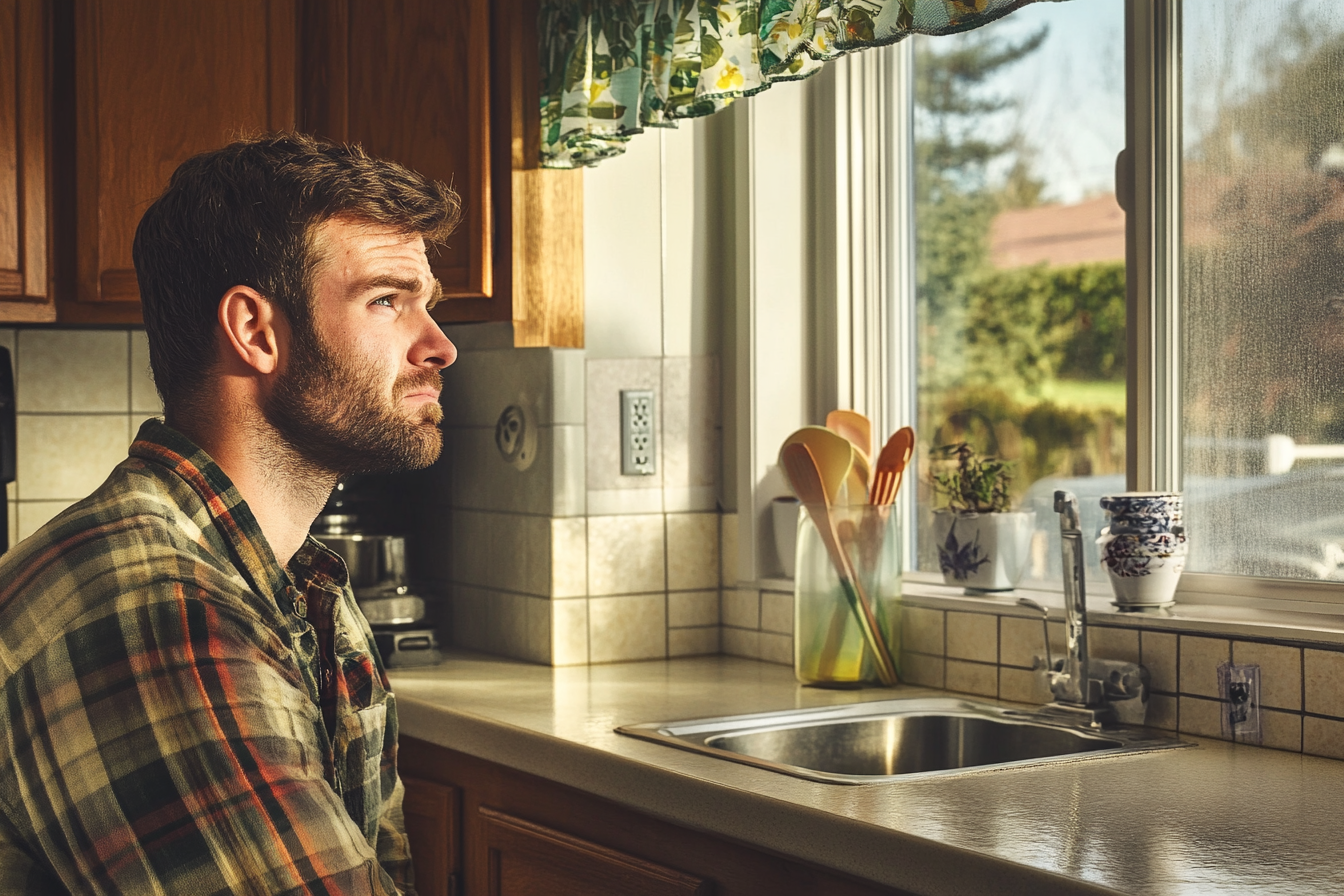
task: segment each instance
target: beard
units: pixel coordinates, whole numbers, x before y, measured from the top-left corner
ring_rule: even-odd
[[[305,462],[339,475],[399,472],[426,468],[436,460],[442,451],[441,409],[437,403],[426,403],[409,414],[399,405],[403,396],[426,389],[441,390],[441,377],[437,371],[422,369],[397,377],[390,398],[384,391],[386,379],[380,367],[341,356],[325,345],[310,324],[295,326],[290,361],[261,407],[267,422]]]

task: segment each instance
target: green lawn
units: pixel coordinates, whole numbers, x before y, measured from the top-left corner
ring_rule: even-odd
[[[1095,409],[1106,408],[1123,415],[1126,410],[1126,385],[1124,381],[1094,381],[1048,380],[1031,392],[1021,391],[1013,395],[1014,399],[1029,406],[1045,399],[1061,406],[1083,409]]]

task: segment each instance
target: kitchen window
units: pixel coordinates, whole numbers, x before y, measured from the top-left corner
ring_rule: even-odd
[[[1274,0],[1253,4],[1208,0],[1089,0],[1080,3],[1036,4],[966,36],[913,39],[893,52],[905,61],[893,106],[912,124],[904,146],[914,189],[894,190],[893,219],[913,229],[914,277],[894,287],[893,356],[908,361],[887,404],[889,417],[915,418],[923,447],[962,440],[1019,460],[1018,496],[1038,511],[1035,550],[1027,587],[1058,587],[1057,523],[1047,501],[1056,486],[1069,488],[1094,509],[1099,495],[1125,488],[1183,490],[1191,547],[1181,602],[1251,603],[1281,597],[1304,609],[1341,611],[1344,577],[1344,9],[1326,0]],[[912,489],[915,569],[936,574],[927,525],[932,495]],[[1093,593],[1110,593],[1092,554]],[[1099,507],[1085,524],[1103,525]]]

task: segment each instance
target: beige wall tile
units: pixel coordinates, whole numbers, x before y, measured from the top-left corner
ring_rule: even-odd
[[[1169,633],[1144,631],[1141,634],[1141,649],[1142,663],[1150,672],[1152,690],[1176,694],[1178,688],[1177,645],[1177,635]]]
[[[1175,731],[1178,727],[1178,713],[1179,705],[1177,697],[1158,694],[1152,694],[1150,698],[1145,720],[1146,726],[1167,730]]]
[[[588,514],[602,516],[636,514],[664,513],[663,489],[651,488],[649,489],[624,489],[590,490],[586,491],[586,506]]]
[[[1230,660],[1230,641],[1223,639],[1181,635],[1179,644],[1180,660],[1180,693],[1198,695],[1217,698],[1219,694],[1217,667]]]
[[[724,626],[721,631],[721,651],[727,655],[758,659],[760,655],[760,632],[756,630],[749,630]]]
[[[945,647],[944,633],[945,617],[944,611],[926,608],[906,606],[901,609],[901,637],[903,649],[935,656],[943,656]]]
[[[1000,617],[1000,662],[1004,665],[1030,669],[1036,656],[1045,659],[1046,653],[1044,640],[1046,636],[1040,618],[1009,616]],[[1051,656],[1060,658],[1064,653],[1064,627],[1062,623],[1049,622],[1049,631]]]
[[[551,587],[550,592],[553,597],[574,597],[587,595],[587,519],[583,517],[551,518]]]
[[[152,376],[147,335],[144,330],[133,330],[130,334],[130,361],[129,368],[130,390],[130,408],[133,413],[157,415],[162,414],[162,404],[154,384]]]
[[[945,660],[940,656],[936,657],[917,653],[902,653],[900,663],[901,682],[908,684],[927,687],[944,688]]]
[[[1303,752],[1313,755],[1344,759],[1344,722],[1305,715],[1303,719]]]
[[[457,507],[491,511],[553,515],[555,494],[554,467],[555,432],[565,427],[538,427],[536,461],[525,470],[519,470],[505,461],[497,449],[493,426],[488,428],[452,428],[451,452],[448,462],[452,500]]]
[[[614,597],[589,597],[589,653],[591,662],[596,663],[665,658],[667,653],[666,599],[662,594],[650,595],[637,594]]]
[[[466,586],[458,585],[453,587],[450,598],[451,638],[455,646],[477,650],[488,650],[488,637],[487,633],[489,610],[488,593],[482,589]]]
[[[718,625],[669,629],[669,657],[713,655],[720,653],[720,629]]]
[[[999,667],[995,665],[947,659],[945,673],[947,690],[989,697],[997,697]]]
[[[760,607],[761,618],[760,627],[764,631],[790,635],[793,633],[794,615],[794,595],[789,593],[762,591]]]
[[[1267,747],[1295,752],[1300,752],[1302,748],[1303,717],[1299,713],[1279,712],[1274,710],[1262,709],[1261,716],[1262,739],[1261,745]]]
[[[947,632],[947,657],[993,663],[998,663],[998,619],[997,615],[948,611],[946,620]]]
[[[36,532],[44,525],[74,502],[66,500],[59,501],[22,501],[12,506],[15,512],[13,534],[15,543],[29,537]]]
[[[551,601],[547,598],[531,597],[524,600],[526,611],[526,639],[524,647],[524,658],[532,662],[550,665],[552,661],[552,650],[553,642]]]
[[[663,409],[662,420],[664,443],[664,485],[680,487],[713,487],[716,483],[719,463],[718,396],[717,358],[713,356],[695,357],[663,357],[662,386]]]
[[[631,358],[610,360],[588,359],[586,367],[586,439],[587,489],[599,491],[622,489],[639,490],[661,489],[663,482],[663,441],[662,424],[664,405],[661,395],[661,361],[657,358]],[[628,389],[652,389],[655,395],[655,474],[648,476],[625,476],[621,475],[620,392]]]
[[[719,591],[711,591],[672,592],[668,593],[668,624],[670,628],[717,626],[720,619]]]
[[[16,409],[20,412],[54,412],[69,413],[130,412],[129,374],[129,337],[126,331],[25,330],[18,334],[16,356]]]
[[[1260,666],[1260,698],[1262,706],[1293,710],[1302,710],[1302,652],[1300,648],[1278,645],[1234,641],[1232,645],[1232,661],[1237,664],[1255,664]]]
[[[502,411],[509,405],[527,404],[534,413],[539,426],[549,426],[556,422],[581,422],[555,418],[550,404],[552,379],[553,348],[509,348],[500,350],[465,350],[460,353],[456,362],[443,373],[444,385],[442,403],[446,422],[454,426],[494,427]]]
[[[735,586],[738,580],[737,554],[738,528],[738,518],[736,513],[721,514],[720,527],[720,584],[724,587],[730,587]]]
[[[588,518],[588,588],[591,595],[623,594],[662,591],[666,589],[664,539],[664,517],[660,515],[632,515],[628,516],[592,516]]]
[[[1305,696],[1305,711],[1313,713],[1344,718],[1344,652],[1304,649]]]
[[[554,516],[563,517],[583,516],[587,513],[585,428],[579,424],[544,428],[539,442],[539,450],[549,436],[551,448],[551,478],[550,511]]]
[[[489,568],[492,585],[506,590],[539,596],[550,596],[552,545],[551,519],[543,516],[508,514],[494,515],[489,550]]]
[[[485,586],[492,584],[491,551],[494,523],[498,514],[458,509],[452,512],[450,522],[450,545],[452,576],[454,581],[470,585]]]
[[[552,642],[551,649],[552,663],[557,666],[583,665],[589,663],[588,648],[588,601],[584,598],[552,600],[550,606],[552,616],[551,625]]]
[[[1141,664],[1139,633],[1138,629],[1112,627],[1088,626],[1088,644],[1089,656],[1105,659]]]
[[[718,585],[719,515],[714,513],[695,513],[691,514],[668,514],[667,518],[668,586],[669,590],[686,590],[712,588]]]
[[[1031,670],[1001,666],[999,670],[999,699],[1010,701],[1039,705],[1051,702],[1053,698],[1043,671],[1039,673]]]
[[[128,445],[126,415],[41,415],[17,414],[17,476],[20,500],[77,500],[87,496],[105,480],[115,466],[126,458]]]
[[[721,621],[723,625],[746,629],[760,629],[760,606],[759,591],[744,589],[730,589],[722,592],[721,613]]]
[[[1221,728],[1221,713],[1223,705],[1221,701],[1181,695],[1179,699],[1179,732],[1199,736],[1223,739]]]
[[[11,354],[11,365],[12,363],[12,356],[14,352],[16,343],[16,329],[0,327],[0,346],[9,350]]]
[[[794,662],[794,648],[792,636],[767,632],[762,631],[759,640],[760,659],[766,662],[791,666]]]
[[[505,592],[488,591],[487,648],[490,652],[514,658],[526,659],[528,648],[528,598],[522,595]]]

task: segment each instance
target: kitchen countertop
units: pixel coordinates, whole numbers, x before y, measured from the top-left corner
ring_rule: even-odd
[[[619,735],[617,725],[860,702],[940,693],[921,688],[832,691],[800,687],[788,668],[729,656],[557,668],[462,652],[451,652],[440,666],[392,671],[402,733],[589,792],[670,822],[720,835],[878,882],[929,896],[972,893],[1309,894],[1344,893],[1344,762],[1185,736],[1196,748],[869,785],[823,784]]]

